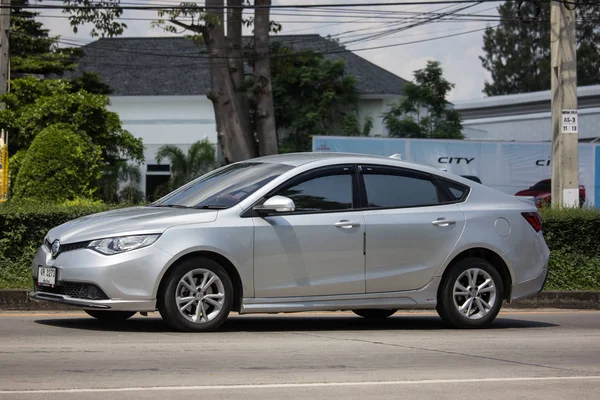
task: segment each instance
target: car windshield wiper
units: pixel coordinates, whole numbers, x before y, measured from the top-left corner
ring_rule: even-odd
[[[200,209],[212,209],[216,210],[225,209],[229,208],[227,206],[219,205],[204,205],[200,206],[197,206],[193,208]]]
[[[161,207],[178,208],[185,208],[183,209],[193,208],[188,206],[176,204],[160,204],[153,207]]]

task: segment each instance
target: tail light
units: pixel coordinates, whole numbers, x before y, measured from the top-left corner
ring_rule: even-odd
[[[521,214],[523,215],[523,216],[536,232],[539,232],[542,228],[542,219],[539,213],[537,212],[525,212]]]

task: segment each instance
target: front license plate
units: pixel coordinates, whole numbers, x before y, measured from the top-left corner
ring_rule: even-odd
[[[48,286],[53,287],[56,283],[56,268],[48,267],[44,267],[38,266],[38,286]]]

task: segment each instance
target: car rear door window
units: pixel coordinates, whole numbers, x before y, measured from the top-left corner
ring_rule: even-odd
[[[442,203],[446,200],[436,184],[426,175],[421,176],[408,173],[396,172],[379,172],[375,173],[365,172],[363,176],[367,200],[367,207],[372,208],[390,208],[411,207],[435,205]]]
[[[302,212],[315,211],[343,210],[352,209],[353,198],[352,185],[352,174],[341,174],[321,176],[308,180],[282,190],[277,194],[291,199],[295,202],[296,211]]]

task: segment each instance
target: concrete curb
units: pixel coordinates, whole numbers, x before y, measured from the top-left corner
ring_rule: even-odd
[[[508,308],[551,308],[574,309],[600,309],[600,291],[578,291],[574,292],[560,291],[545,291],[533,297],[519,300],[513,303],[504,305]]]
[[[510,304],[506,304],[504,308],[551,308],[574,309],[600,309],[600,291],[580,291],[576,292],[556,291],[545,291],[532,298],[523,299]],[[29,291],[20,289],[9,289],[5,290],[0,290],[0,310],[76,310],[76,307],[43,301],[34,301],[29,298]]]
[[[0,310],[76,310],[77,308],[62,304],[44,301],[34,301],[30,299],[28,290],[18,289],[4,289],[0,291]]]

